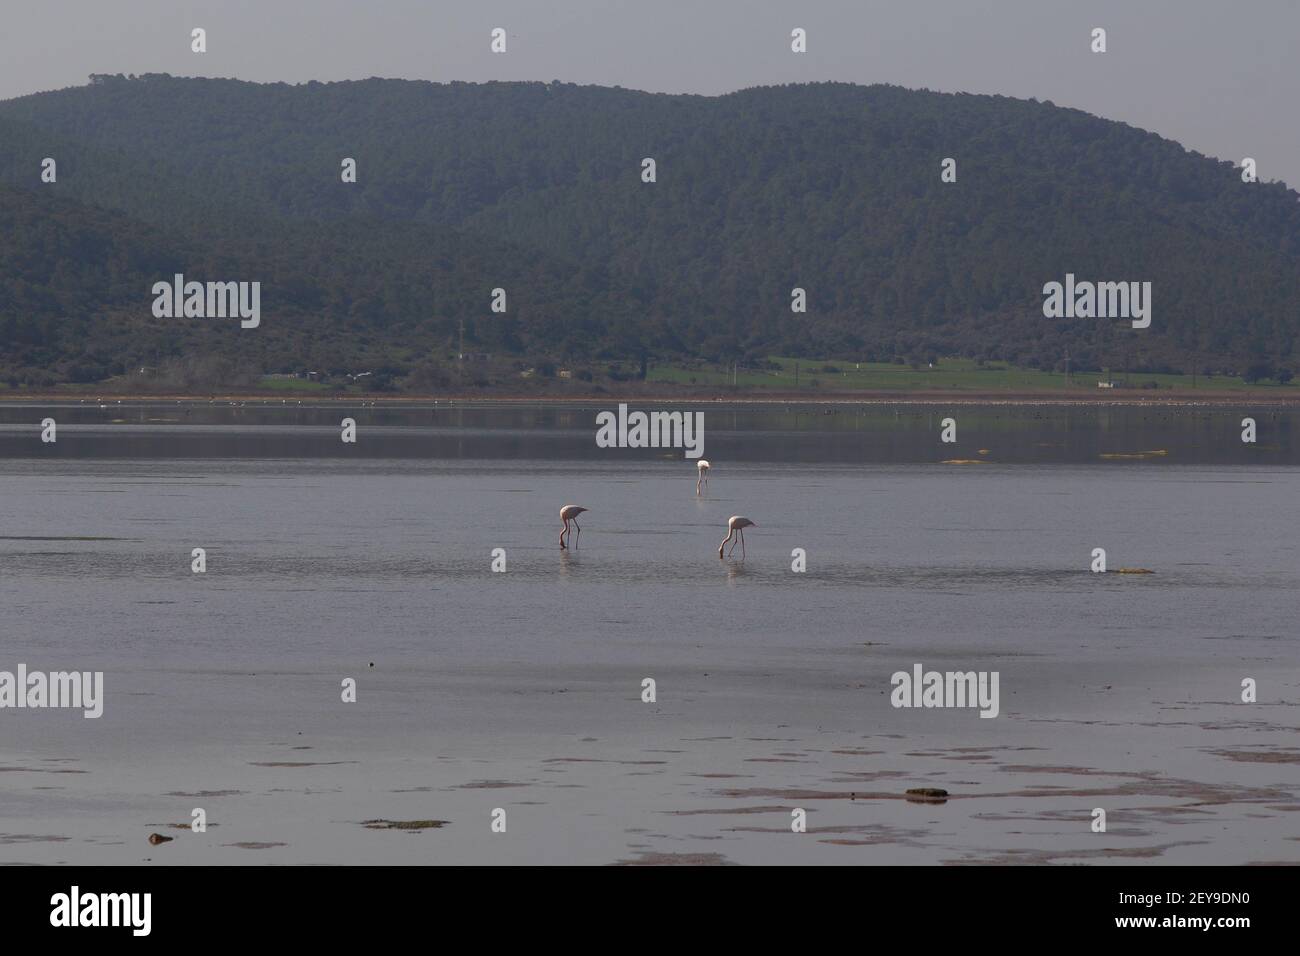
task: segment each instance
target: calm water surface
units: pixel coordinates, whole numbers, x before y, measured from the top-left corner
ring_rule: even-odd
[[[706,409],[706,456],[715,464],[706,494],[696,497],[693,463],[660,450],[596,450],[591,409],[352,409],[362,429],[355,448],[337,440],[338,409],[56,409],[58,445],[42,447],[33,415],[7,407],[0,431],[0,592],[5,618],[2,668],[105,670],[106,716],[95,722],[67,712],[2,712],[0,750],[12,786],[0,796],[0,832],[62,839],[0,841],[0,860],[136,862],[152,854],[140,836],[206,798],[228,829],[176,841],[176,862],[418,862],[430,840],[452,862],[604,862],[667,853],[775,863],[791,805],[813,806],[807,862],[1017,862],[1077,844],[1068,862],[1088,862],[1100,845],[1069,816],[1101,804],[1137,815],[1106,848],[1144,851],[1122,862],[1216,860],[1229,823],[1241,862],[1297,859],[1296,843],[1275,839],[1295,808],[1295,589],[1300,580],[1295,517],[1300,488],[1289,413],[1260,414],[1260,447],[1240,447],[1240,410],[957,409],[959,445],[938,443],[940,411]],[[912,666],[1001,672],[1001,717],[889,707],[890,673]],[[450,819],[446,829],[401,843],[356,821],[399,816]],[[481,844],[488,809],[509,804],[526,820],[509,850]],[[751,516],[746,561],[717,559],[729,514]],[[906,787],[941,785],[973,799],[921,809],[895,799]],[[558,508],[585,505],[580,543],[560,553]],[[1090,574],[1095,547],[1106,548],[1110,566],[1150,568],[1154,575]],[[1217,808],[1200,831],[1180,824],[1177,808],[1210,802]],[[1244,676],[1260,682],[1260,705],[1238,702]],[[358,680],[357,704],[339,701],[342,678]],[[207,574],[190,573],[192,548],[207,549]],[[641,703],[642,678],[656,679],[658,701]],[[807,573],[791,572],[792,550],[805,550]],[[505,549],[507,573],[489,570],[496,548]]]

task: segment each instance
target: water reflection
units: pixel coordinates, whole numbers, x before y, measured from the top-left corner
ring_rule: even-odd
[[[990,463],[1203,464],[1300,464],[1300,448],[1293,439],[1299,412],[1285,407],[956,405],[947,406],[682,404],[662,407],[705,413],[705,455],[723,469],[712,471],[710,485],[725,476],[727,462],[892,463],[955,462],[947,467],[977,468]],[[661,461],[695,482],[695,464],[676,449],[600,449],[595,444],[597,406],[480,404],[385,407],[341,403],[75,404],[0,405],[0,456],[11,458],[258,459],[504,459]],[[47,415],[59,422],[59,442],[42,445],[37,424]],[[354,445],[340,441],[342,419],[355,418],[360,438]],[[950,417],[957,421],[957,442],[940,442],[941,422]],[[1243,417],[1257,420],[1258,442],[1241,442]]]

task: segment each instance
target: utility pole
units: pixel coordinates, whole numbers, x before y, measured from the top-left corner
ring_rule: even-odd
[[[463,390],[465,383],[465,365],[466,367],[464,348],[464,318],[459,319],[459,340],[457,370],[457,375],[459,386]]]
[[[1201,349],[1205,341],[1201,329],[1197,328],[1195,336],[1193,376],[1193,388],[1197,387],[1197,377],[1199,369]],[[1220,327],[1220,311],[1217,299],[1211,305],[1211,326],[1209,332],[1211,339],[1217,332]]]

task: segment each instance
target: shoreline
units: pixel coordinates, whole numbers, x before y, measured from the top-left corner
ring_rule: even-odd
[[[978,405],[983,406],[1167,407],[1198,406],[1227,407],[1241,406],[1300,407],[1300,391],[1290,394],[1271,394],[1254,391],[1207,393],[1188,390],[1170,390],[1168,394],[1154,395],[1136,389],[1114,394],[1073,394],[1061,392],[885,392],[823,393],[815,396],[804,393],[679,394],[656,392],[626,394],[588,393],[580,395],[468,394],[414,395],[355,394],[331,395],[295,393],[291,395],[260,392],[214,392],[203,395],[180,393],[98,393],[92,397],[82,393],[42,393],[20,396],[0,395],[0,406],[21,407],[52,404],[95,407],[100,405],[213,404],[251,403],[263,406],[328,406],[351,405],[370,407],[475,406],[615,405],[619,404],[682,405],[826,406],[831,405],[916,406]]]

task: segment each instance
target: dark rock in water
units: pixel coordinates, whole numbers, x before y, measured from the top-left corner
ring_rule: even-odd
[[[913,788],[906,791],[906,799],[910,802],[937,803],[945,803],[948,796],[948,791],[937,788]]]
[[[443,820],[427,820],[395,821],[379,819],[362,821],[362,825],[371,829],[381,829],[420,830],[432,828],[439,828],[450,822]]]
[[[155,832],[150,834],[147,841],[152,845],[159,845],[164,843],[174,841],[173,837],[166,836]]]

